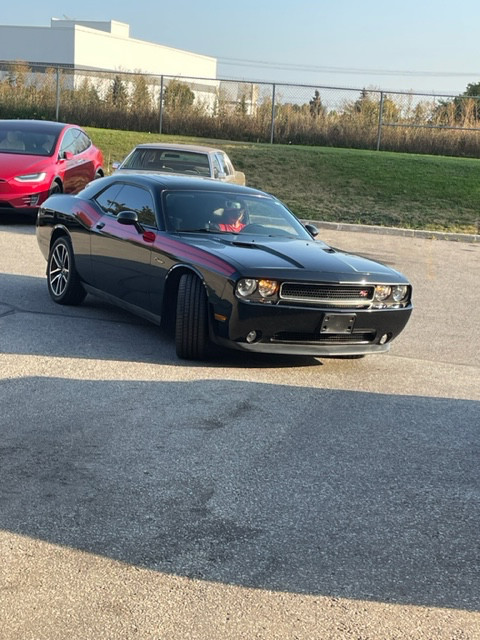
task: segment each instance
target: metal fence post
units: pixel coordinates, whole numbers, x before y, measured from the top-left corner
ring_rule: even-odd
[[[56,73],[56,113],[55,118],[58,123],[59,120],[60,97],[60,67],[57,66]]]
[[[379,151],[380,149],[382,131],[383,117],[384,95],[383,91],[381,91],[380,94],[379,117],[378,121],[377,142],[376,150]]]
[[[161,135],[162,131],[163,109],[163,101],[164,81],[164,77],[162,74],[160,84],[159,109],[159,132]]]
[[[272,103],[271,122],[271,126],[270,143],[273,144],[274,140],[274,136],[275,114],[275,92],[276,86],[277,85],[273,84],[272,97]]]

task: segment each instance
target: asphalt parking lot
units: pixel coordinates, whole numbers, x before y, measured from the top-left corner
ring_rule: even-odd
[[[480,392],[480,329],[479,302],[480,244],[324,229],[320,237],[335,246],[379,259],[409,275],[414,286],[414,310],[410,323],[388,353],[355,361],[223,354],[210,362],[190,364],[176,359],[173,344],[159,329],[88,296],[80,308],[58,307],[48,297],[44,260],[37,247],[32,224],[18,220],[0,221],[0,619],[2,640],[199,639],[425,639],[474,640],[480,637],[480,482],[479,478]]]

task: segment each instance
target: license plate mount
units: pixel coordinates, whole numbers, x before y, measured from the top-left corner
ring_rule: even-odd
[[[351,334],[353,330],[356,318],[356,314],[340,314],[330,313],[324,315],[323,319],[320,326],[320,334]]]

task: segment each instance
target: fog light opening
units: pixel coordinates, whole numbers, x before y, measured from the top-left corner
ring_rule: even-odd
[[[391,338],[391,334],[383,334],[380,339],[379,342],[379,344],[383,345],[387,343],[390,339]]]
[[[250,344],[256,341],[260,338],[261,334],[261,333],[255,330],[251,330],[247,335],[246,338],[246,342]]]

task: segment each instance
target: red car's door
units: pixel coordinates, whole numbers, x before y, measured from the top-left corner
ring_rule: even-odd
[[[91,140],[81,130],[74,128],[70,128],[65,133],[61,142],[59,152],[59,172],[62,176],[63,184],[63,189],[65,193],[76,193],[86,186],[90,181],[94,179],[95,171],[95,167],[94,158],[91,149]]]

